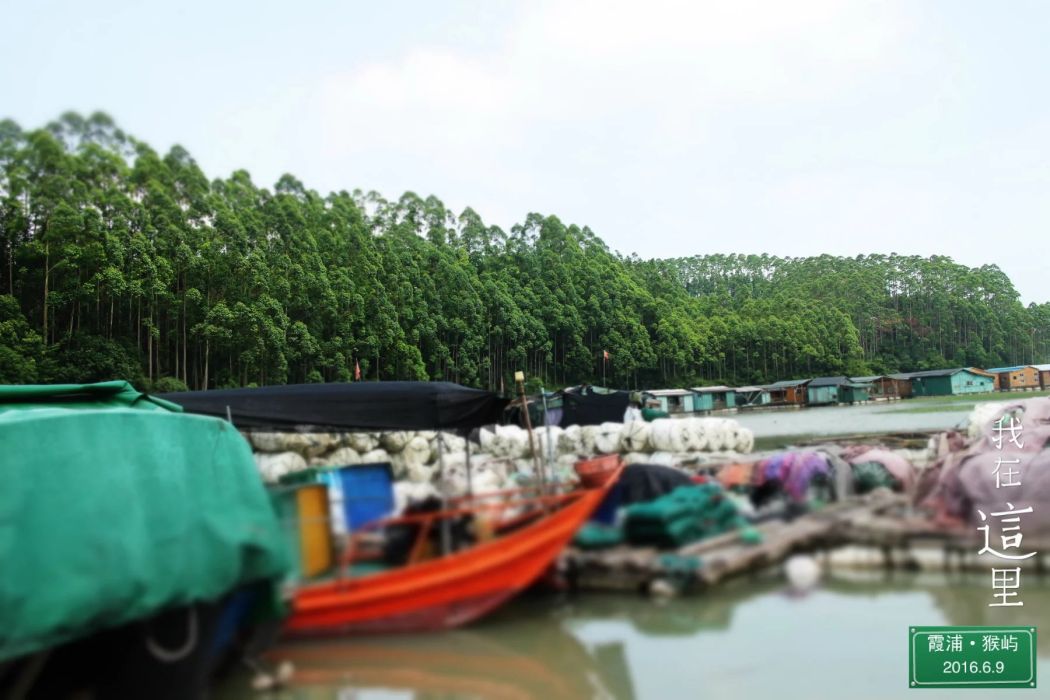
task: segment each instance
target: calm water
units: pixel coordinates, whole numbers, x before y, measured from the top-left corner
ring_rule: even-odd
[[[777,438],[908,432],[921,432],[947,430],[957,426],[967,418],[976,403],[990,401],[1016,401],[1049,396],[1047,392],[1016,392],[1012,393],[988,393],[969,396],[937,397],[923,397],[890,402],[877,402],[852,406],[819,407],[791,410],[743,411],[729,416],[752,430],[765,447],[776,447]]]
[[[1050,580],[1031,577],[1023,581],[1024,608],[989,608],[990,588],[985,576],[912,575],[875,573],[835,574],[813,593],[800,598],[787,595],[777,572],[760,579],[731,582],[718,590],[661,604],[640,597],[607,594],[564,598],[546,596],[521,598],[490,618],[461,631],[425,635],[365,638],[280,647],[273,657],[292,660],[298,669],[295,684],[281,691],[259,695],[248,692],[246,677],[231,678],[214,696],[221,700],[243,700],[247,698],[357,700],[474,698],[558,700],[562,698],[670,699],[679,698],[936,698],[959,697],[949,691],[908,691],[907,634],[909,625],[1031,625],[1050,630]],[[1038,673],[1050,684],[1050,645],[1042,644]],[[968,690],[965,698],[1002,697],[1002,691]]]
[[[753,431],[755,435],[765,441],[788,436],[819,436],[934,431],[951,429],[967,418],[973,407],[973,402],[955,404],[925,403],[921,400],[882,402],[852,406],[817,407],[794,410],[746,411],[728,416]],[[929,411],[916,412],[915,408],[929,408]]]

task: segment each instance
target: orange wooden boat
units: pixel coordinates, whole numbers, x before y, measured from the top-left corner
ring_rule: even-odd
[[[538,580],[617,480],[618,464],[591,469],[583,483],[592,488],[566,493],[544,493],[528,496],[518,490],[452,502],[441,511],[379,521],[353,534],[334,579],[305,582],[294,594],[291,614],[285,629],[290,635],[335,634],[348,632],[429,630],[456,627],[478,618]],[[463,432],[498,422],[507,401],[489,392],[443,382],[406,382],[395,381],[296,385],[168,394],[163,396],[196,413],[226,417],[240,428],[295,430],[304,425],[339,430],[450,430]],[[362,559],[376,561],[375,533],[397,526],[414,528],[415,541],[404,565],[362,576],[352,575]],[[474,525],[485,524],[468,547],[442,547],[442,556],[427,555],[436,526],[472,515]]]
[[[459,627],[480,617],[531,585],[548,569],[579,528],[595,510],[618,477],[619,470],[600,487],[547,496],[517,497],[507,491],[460,501],[467,504],[450,510],[378,521],[364,532],[356,533],[347,550],[350,554],[360,550],[368,531],[393,525],[415,524],[418,530],[409,563],[396,569],[304,585],[296,591],[285,630],[292,636],[372,632],[424,631]],[[501,516],[509,512],[515,513],[511,518],[499,519],[494,537],[441,557],[422,559],[427,537],[439,527],[442,519],[487,513]],[[488,505],[480,501],[500,496],[503,502]],[[357,560],[349,556],[344,563]]]

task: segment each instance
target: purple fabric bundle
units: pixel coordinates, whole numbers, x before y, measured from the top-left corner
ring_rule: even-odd
[[[775,480],[782,482],[784,473],[790,468],[790,464],[793,458],[793,453],[778,453],[763,461],[761,465],[761,470],[763,478],[763,482]]]
[[[760,485],[768,481],[778,481],[790,498],[797,502],[804,501],[810,483],[815,476],[829,477],[831,470],[825,455],[819,452],[782,452],[760,461],[754,473],[754,485]]]
[[[806,492],[812,479],[819,475],[827,478],[830,474],[830,469],[826,458],[823,454],[816,452],[804,452],[796,455],[791,465],[787,479],[783,481],[785,490],[793,500],[800,502],[805,500]]]

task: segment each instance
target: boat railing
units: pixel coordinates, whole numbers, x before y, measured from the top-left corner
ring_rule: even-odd
[[[374,520],[348,533],[340,562],[342,571],[347,570],[357,561],[374,558],[383,540],[383,533],[394,527],[414,527],[415,531],[406,564],[411,565],[425,559],[438,558],[454,553],[454,548],[432,554],[427,552],[427,545],[436,529],[444,523],[452,523],[460,519],[475,518],[475,537],[480,540],[495,538],[527,524],[542,514],[559,508],[579,498],[583,493],[579,491],[541,495],[531,495],[528,489],[510,489],[455,498],[447,502],[450,507],[437,511],[414,513]]]

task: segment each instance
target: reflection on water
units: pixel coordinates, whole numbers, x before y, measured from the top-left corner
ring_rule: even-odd
[[[273,657],[292,660],[298,669],[294,686],[263,696],[250,694],[245,677],[230,679],[214,696],[220,699],[264,698],[345,700],[479,698],[502,700],[582,698],[870,698],[915,697],[907,687],[907,629],[909,625],[1032,625],[1050,630],[1050,581],[1032,576],[1022,583],[1023,608],[990,608],[990,576],[896,575],[874,574],[836,575],[809,596],[789,597],[778,578],[735,582],[707,594],[663,603],[622,595],[591,595],[575,598],[525,597],[470,629],[438,634],[373,637],[285,645]],[[1050,674],[1050,647],[1042,646],[1038,671]],[[953,697],[948,691],[924,690],[923,699]],[[966,698],[1000,697],[1001,692],[973,690]]]

